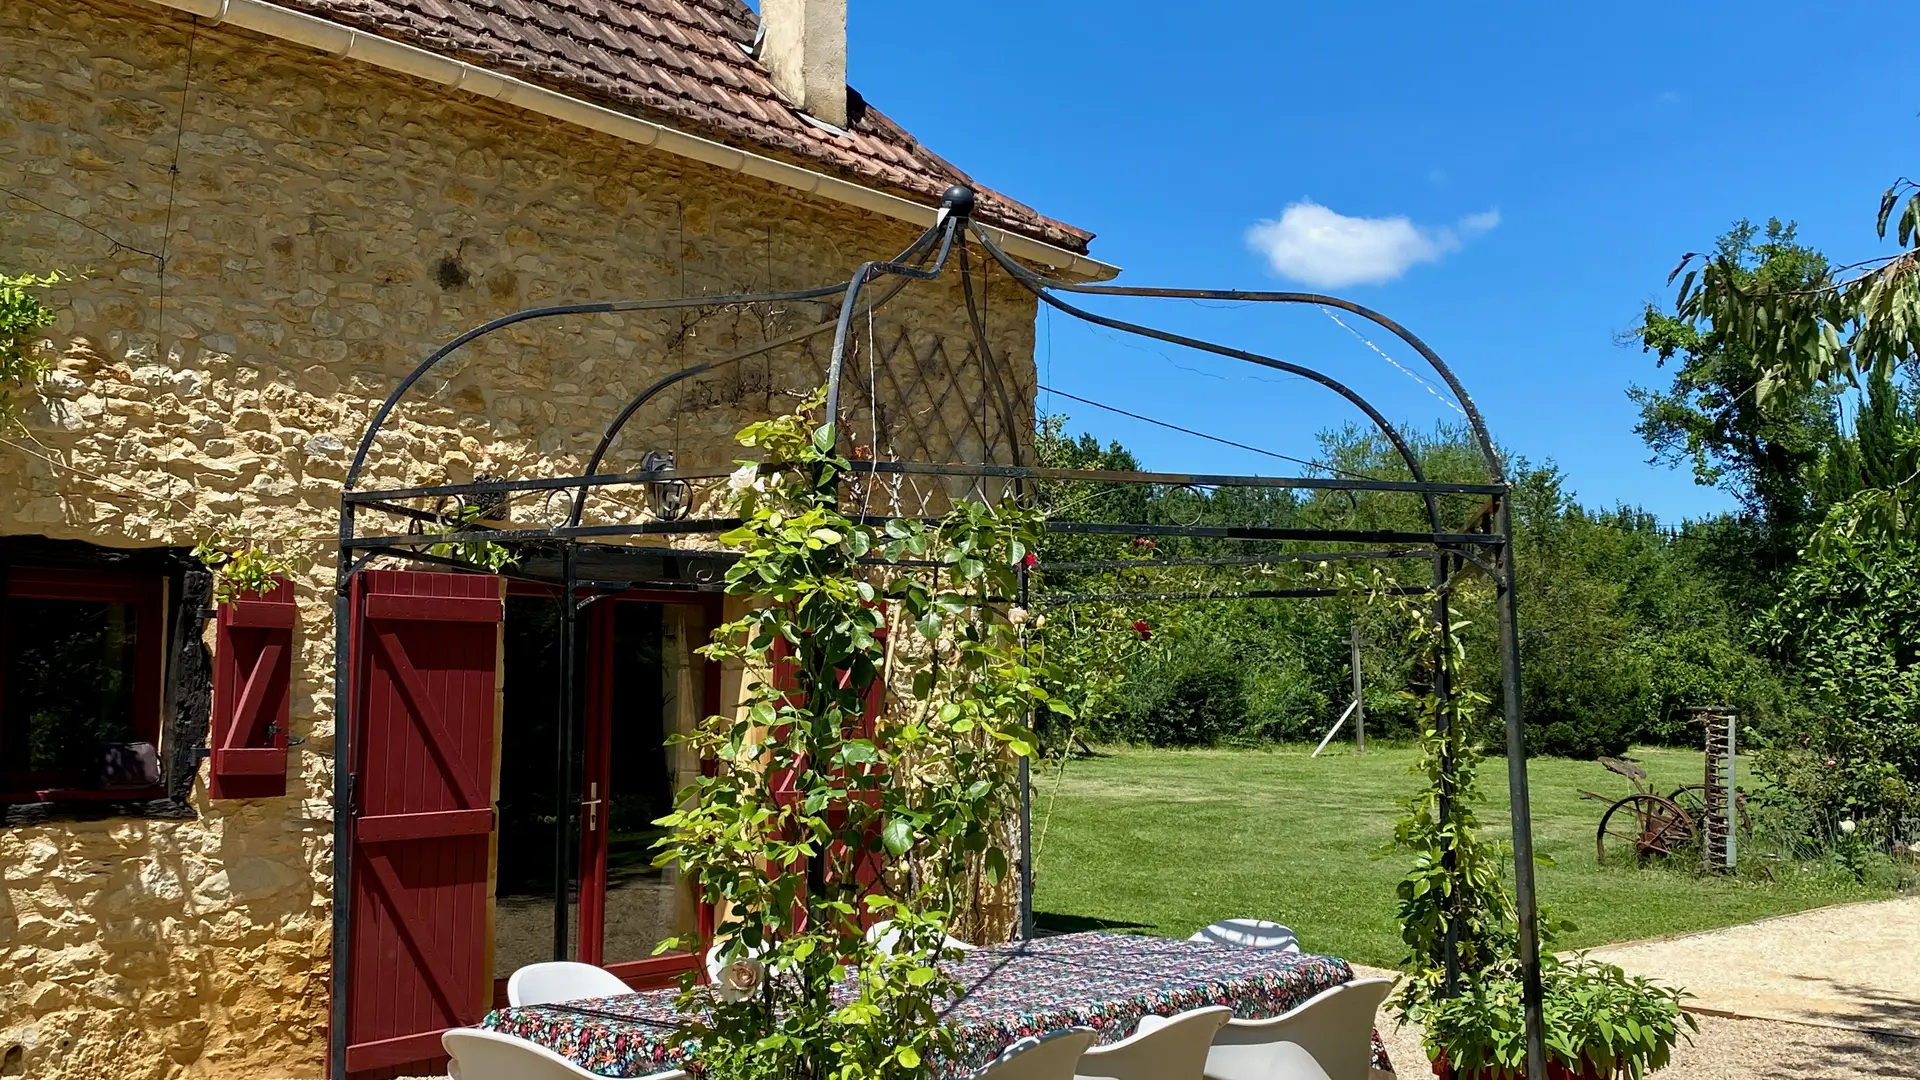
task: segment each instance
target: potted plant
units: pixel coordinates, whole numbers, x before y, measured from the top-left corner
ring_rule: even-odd
[[[1399,594],[1378,568],[1367,580],[1330,570],[1337,585],[1367,601],[1397,604],[1424,689],[1409,693],[1421,731],[1420,790],[1405,802],[1392,849],[1413,853],[1415,863],[1398,885],[1399,923],[1408,954],[1402,966],[1409,973],[1388,1006],[1400,1020],[1424,1026],[1424,1047],[1442,1080],[1520,1080],[1526,1076],[1527,1054],[1516,906],[1503,878],[1511,848],[1479,840],[1474,710],[1487,702],[1461,678],[1462,643],[1438,632],[1436,610]],[[1678,1008],[1684,994],[1582,956],[1562,962],[1549,955],[1542,958],[1545,1075],[1556,1080],[1636,1080],[1667,1064],[1684,1025],[1697,1031],[1697,1023]],[[1568,927],[1543,916],[1539,922],[1543,946]],[[1457,979],[1450,988],[1445,972],[1452,951]],[[1449,613],[1456,628],[1467,624],[1457,611]],[[1444,698],[1433,689],[1441,684],[1452,688]]]
[[[1618,967],[1581,957],[1566,962],[1547,960],[1542,975],[1546,1060],[1544,1074],[1551,1080],[1636,1080],[1667,1065],[1684,1026],[1697,1031],[1695,1019],[1679,1009],[1685,993],[1627,974]],[[1527,1074],[1522,984],[1514,975],[1498,971],[1466,983],[1455,997],[1429,997],[1410,1010],[1410,1016],[1424,1025],[1424,1045],[1438,1075],[1443,1080],[1520,1080]]]

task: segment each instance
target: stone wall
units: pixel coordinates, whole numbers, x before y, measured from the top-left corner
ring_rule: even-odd
[[[318,1075],[324,1058],[331,849],[331,536],[345,464],[374,404],[433,345],[487,319],[534,304],[810,286],[845,277],[863,259],[897,253],[915,233],[896,221],[791,198],[782,190],[452,92],[149,6],[76,0],[0,6],[0,270],[69,273],[47,298],[60,315],[46,345],[57,361],[38,393],[23,397],[29,430],[0,435],[0,530],[119,546],[188,545],[236,524],[305,554],[293,706],[294,747],[287,798],[214,802],[196,785],[192,820],[71,821],[0,829],[0,1074],[52,1080]],[[791,305],[696,318],[673,313],[569,318],[515,328],[426,379],[376,448],[369,483],[429,483],[575,472],[612,410],[657,377],[823,314]],[[955,280],[915,286],[873,322],[884,406],[877,421],[855,395],[855,422],[907,456],[979,455],[983,393]],[[682,465],[721,464],[735,456],[731,433],[816,381],[823,350],[788,349],[689,384],[637,419],[615,462],[633,468],[647,448],[677,449]],[[1019,401],[1031,402],[1034,303],[997,274],[986,291],[989,334]]]

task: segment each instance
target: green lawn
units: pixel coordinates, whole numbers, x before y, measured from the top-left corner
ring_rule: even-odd
[[[1060,780],[1053,764],[1035,774],[1036,908],[1041,926],[1072,930],[1097,926],[1179,937],[1223,917],[1259,917],[1289,924],[1307,949],[1380,966],[1395,966],[1401,957],[1394,914],[1394,887],[1407,859],[1402,855],[1374,858],[1390,838],[1399,798],[1414,789],[1414,749],[1375,745],[1362,757],[1337,747],[1312,760],[1307,749],[1170,751],[1108,748],[1097,758],[1070,760]],[[1722,926],[1827,904],[1885,896],[1822,871],[1781,865],[1775,882],[1726,879],[1673,870],[1601,867],[1592,840],[1603,805],[1580,797],[1578,789],[1625,795],[1628,783],[1594,763],[1544,758],[1530,763],[1535,847],[1555,861],[1538,872],[1540,901],[1578,927],[1560,946],[1573,948]],[[1701,780],[1702,756],[1695,751],[1636,751],[1661,791]],[[1487,836],[1507,835],[1505,761],[1493,758],[1482,769]]]

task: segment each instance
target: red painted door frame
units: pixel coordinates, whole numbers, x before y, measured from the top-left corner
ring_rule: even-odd
[[[638,990],[677,985],[681,973],[697,966],[698,955],[686,953],[604,963],[604,928],[608,865],[608,813],[602,812],[611,793],[611,737],[613,686],[612,649],[616,603],[635,601],[703,608],[705,618],[698,634],[703,640],[721,620],[721,597],[669,591],[632,590],[602,595],[584,622],[588,651],[582,780],[578,959],[605,967]],[[703,717],[720,712],[720,664],[709,662],[703,665]],[[704,902],[697,907],[697,929],[703,940],[712,937],[712,911]]]
[[[702,607],[706,617],[700,633],[703,638],[721,622],[723,597],[715,594],[665,590],[630,590],[618,593],[581,589],[575,595],[580,599],[598,596],[605,598],[588,607],[579,627],[588,659],[584,701],[584,763],[578,799],[582,807],[581,872],[576,949],[581,962],[600,964],[602,959],[606,865],[604,829],[597,838],[586,835],[589,800],[596,797],[592,784],[600,783],[599,792],[607,791],[605,729],[610,720],[611,667],[606,661],[612,634],[612,599]],[[697,955],[677,954],[604,965],[636,990],[676,986],[681,973],[697,966]],[[721,665],[710,662],[703,665],[703,716],[721,712]],[[558,599],[560,588],[521,580],[509,580],[508,596],[540,596]],[[714,921],[712,907],[702,902],[696,909],[696,927],[703,940],[711,939]],[[496,1008],[506,1004],[506,979],[496,979],[494,993]],[[703,762],[702,769],[711,774],[715,763]]]

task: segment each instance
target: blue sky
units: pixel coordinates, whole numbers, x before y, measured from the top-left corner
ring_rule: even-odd
[[[1100,235],[1092,248],[1131,284],[1271,288],[1320,284],[1400,319],[1452,362],[1503,445],[1535,461],[1555,460],[1588,504],[1637,503],[1674,522],[1731,505],[1682,473],[1647,465],[1626,387],[1664,381],[1649,357],[1613,342],[1647,300],[1669,295],[1664,277],[1682,252],[1707,245],[1738,216],[1797,218],[1804,239],[1848,260],[1881,251],[1870,230],[1879,194],[1896,176],[1920,170],[1920,71],[1903,52],[1920,32],[1920,6],[1791,3],[1342,5],[976,0],[969,4],[851,0],[850,82],[919,138],[984,182]],[[1040,326],[1041,379],[1058,388],[1277,451],[1312,457],[1315,431],[1359,418],[1331,396],[1270,372],[1250,379],[1232,364],[1076,327],[1057,315]],[[1353,383],[1396,420],[1420,427],[1455,415],[1356,337],[1313,308],[1279,312],[1164,302],[1105,309],[1320,367]],[[1153,468],[1277,473],[1281,464],[1056,400],[1077,426],[1127,443]],[[1367,333],[1389,358],[1412,367],[1410,351]]]

